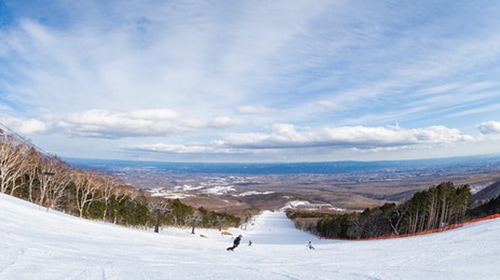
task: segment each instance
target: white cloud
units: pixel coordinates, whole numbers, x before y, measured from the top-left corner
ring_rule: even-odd
[[[244,106],[240,106],[236,108],[236,112],[242,114],[259,114],[274,113],[278,111],[275,109],[263,106],[258,106],[246,105]]]
[[[53,120],[55,127],[64,129],[66,133],[74,136],[117,139],[127,137],[147,137],[166,136],[174,134],[181,134],[206,129],[223,129],[244,124],[243,120],[228,118],[230,117],[216,117],[212,120],[206,121],[185,117],[174,111],[167,109],[156,109],[144,110],[119,112],[104,110],[92,110],[71,114],[66,117]]]
[[[128,112],[113,112],[105,110],[92,110],[83,112],[71,114],[65,118],[61,119],[56,122],[57,127],[63,128],[70,135],[86,137],[109,138],[135,137],[142,136],[157,136],[183,132],[190,129],[189,127],[183,127],[176,122],[178,118],[176,114],[169,110],[162,111],[158,110],[147,111],[143,110]]]
[[[228,128],[236,126],[240,126],[245,124],[248,123],[244,120],[240,119],[236,119],[228,117],[215,117],[213,120],[208,123],[209,128],[210,127],[219,128]]]
[[[273,126],[269,133],[236,133],[228,134],[225,139],[227,145],[232,147],[249,148],[280,148],[303,147],[335,146],[365,148],[410,145],[433,144],[443,144],[464,141],[474,141],[473,137],[462,133],[456,129],[452,129],[441,126],[434,126],[425,128],[413,129],[378,127],[349,126],[343,127],[298,128],[290,124],[278,124]]]
[[[228,153],[233,152],[225,148],[218,145],[215,142],[211,144],[188,144],[184,145],[178,144],[171,144],[157,143],[153,144],[131,145],[124,145],[120,147],[120,149],[134,151],[139,151],[161,153],[166,153],[189,154],[199,154],[222,153]]]
[[[482,134],[496,134],[500,133],[500,122],[494,121],[489,121],[478,124],[476,127]]]
[[[179,118],[179,114],[177,112],[167,109],[149,109],[147,110],[140,110],[134,111],[130,113],[130,117],[135,118],[145,119],[158,120],[170,120]]]
[[[342,105],[338,104],[338,102],[334,102],[329,100],[321,100],[317,102],[318,105],[327,109],[332,110],[345,110],[345,107]]]
[[[462,133],[458,130],[440,126],[412,129],[406,129],[398,127],[365,127],[361,126],[331,127],[298,127],[288,124],[275,124],[268,133],[230,133],[223,139],[202,143],[167,144],[163,143],[122,145],[119,149],[130,152],[148,152],[150,156],[168,154],[172,158],[181,159],[193,159],[211,161],[222,158],[233,161],[250,160],[254,161],[285,160],[309,160],[313,159],[326,160],[332,156],[355,155],[360,158],[373,156],[379,154],[393,155],[401,153],[412,154],[417,158],[425,158],[427,153],[436,149],[440,150],[439,156],[445,155],[445,150],[454,149],[477,141],[473,137]],[[430,154],[426,157],[438,156],[437,152],[436,155]]]
[[[45,123],[35,119],[30,119],[25,121],[24,121],[20,124],[18,129],[19,133],[26,134],[31,134],[36,133],[43,132],[47,130],[47,126]]]
[[[32,118],[28,119],[24,119],[8,117],[1,121],[4,122],[6,126],[20,134],[25,135],[29,135],[37,133],[46,133],[49,128],[48,124],[42,121]]]

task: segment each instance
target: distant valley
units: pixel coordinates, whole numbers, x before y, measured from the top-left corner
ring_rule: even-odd
[[[477,193],[483,189],[500,181],[500,155],[480,156],[424,160],[361,162],[352,161],[308,163],[182,163],[70,159],[64,159],[74,166],[106,172],[116,175],[129,185],[149,191],[152,195],[180,199],[185,203],[206,209],[233,213],[244,209],[276,209],[284,206],[293,207],[304,207],[326,211],[353,211],[381,205],[386,202],[397,202],[409,199],[415,192],[446,181],[453,181],[456,185],[469,184],[473,193]]]

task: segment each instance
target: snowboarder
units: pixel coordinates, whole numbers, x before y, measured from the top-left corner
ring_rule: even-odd
[[[253,241],[249,240],[248,246],[252,246],[252,242]]]
[[[239,235],[239,236],[235,238],[233,242],[233,246],[231,247],[229,247],[225,250],[229,251],[232,251],[239,245],[242,238],[242,235]]]
[[[315,248],[310,240],[306,246],[306,248],[309,248],[311,250],[315,250]]]

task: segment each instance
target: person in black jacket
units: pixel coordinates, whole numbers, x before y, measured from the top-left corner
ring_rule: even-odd
[[[241,241],[242,237],[242,235],[239,235],[239,236],[235,238],[233,242],[233,246],[231,247],[229,247],[225,250],[229,251],[233,251],[236,247],[238,247]]]

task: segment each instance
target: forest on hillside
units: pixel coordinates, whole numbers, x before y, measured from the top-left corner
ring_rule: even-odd
[[[432,230],[464,222],[472,218],[482,217],[500,212],[500,197],[474,208],[470,208],[472,195],[468,185],[455,186],[452,182],[445,182],[416,193],[410,200],[402,203],[387,203],[379,207],[369,208],[359,213],[350,213],[334,214],[292,210],[287,212],[287,216],[295,222],[296,227],[313,233],[325,238],[334,238],[353,239],[410,234]]]
[[[149,228],[154,226],[157,232],[159,226],[167,225],[192,227],[193,234],[195,226],[220,228],[240,225],[241,218],[225,213],[218,213],[201,208],[197,209],[184,204],[179,200],[171,200],[159,197],[152,197],[149,193],[127,185],[114,175],[106,173],[76,168],[71,166],[57,156],[44,153],[16,133],[0,129],[0,193],[5,193],[28,201],[49,209],[59,210],[83,218],[100,220],[120,225]]]

